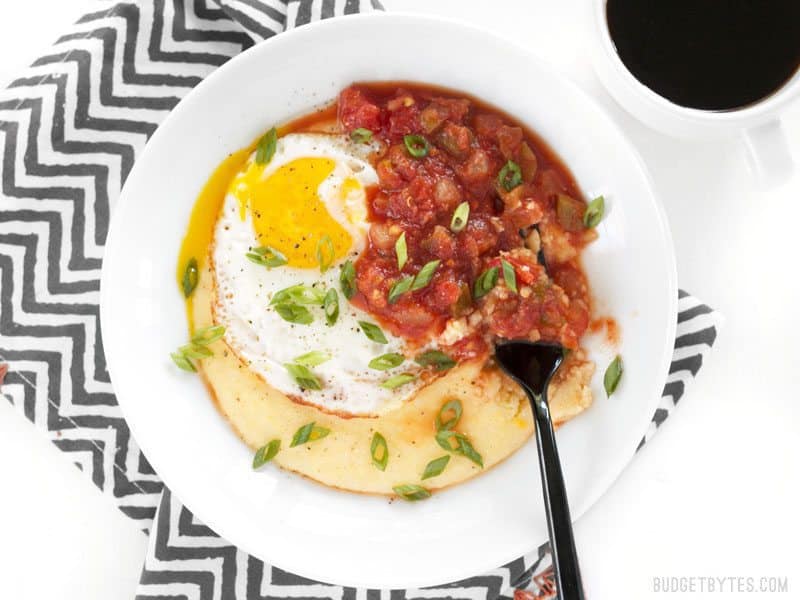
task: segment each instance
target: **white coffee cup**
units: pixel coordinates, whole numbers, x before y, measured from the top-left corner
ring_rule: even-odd
[[[690,108],[678,105],[661,96],[640,82],[626,67],[618,55],[609,31],[606,13],[606,0],[593,0],[589,4],[592,10],[593,48],[591,57],[596,73],[609,92],[622,107],[645,124],[663,133],[678,137],[701,139],[730,136],[742,138],[746,146],[750,164],[757,177],[769,184],[781,183],[791,175],[795,167],[786,136],[780,121],[781,111],[800,95],[800,72],[795,73],[780,89],[753,104],[737,109],[719,111]]]

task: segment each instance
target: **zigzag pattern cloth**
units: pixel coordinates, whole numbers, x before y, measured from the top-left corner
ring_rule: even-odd
[[[123,183],[148,138],[182,97],[208,74],[253,43],[314,20],[381,8],[377,0],[131,0],[98,3],[98,10],[84,16],[0,96],[0,362],[9,366],[2,392],[15,408],[54,442],[127,515],[152,533],[138,598],[234,599],[255,598],[427,598],[547,598],[554,594],[546,547],[477,578],[425,590],[359,590],[310,581],[265,564],[232,546],[194,518],[164,486],[135,443],[117,405],[106,367],[99,327],[99,278],[109,219]],[[716,337],[719,314],[682,292],[675,355],[660,406],[643,443],[666,418],[700,368]]]

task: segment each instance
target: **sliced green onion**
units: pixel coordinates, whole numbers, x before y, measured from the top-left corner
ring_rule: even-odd
[[[440,447],[441,447],[449,452],[456,452],[459,450],[461,438],[466,438],[462,433],[447,429],[442,429],[436,432],[435,438]],[[455,446],[451,445],[454,440]]]
[[[330,429],[321,426],[317,426],[314,421],[299,428],[294,435],[290,447],[296,447],[296,446],[321,439],[325,437],[330,433]]]
[[[522,182],[522,174],[519,166],[515,162],[508,160],[499,173],[497,179],[497,183],[503,187],[507,191],[511,191]]]
[[[335,289],[331,288],[326,294],[323,301],[323,308],[325,315],[327,326],[333,326],[336,322],[339,315],[339,299],[338,294]]]
[[[195,364],[189,359],[202,359],[212,357],[214,352],[207,346],[222,338],[225,332],[225,327],[220,325],[215,325],[196,330],[189,343],[178,348],[176,352],[171,353],[170,356],[174,363],[183,370],[189,372],[197,372]]]
[[[344,295],[348,300],[352,298],[355,295],[356,289],[355,283],[356,273],[354,265],[349,259],[342,266],[339,279],[341,288]]]
[[[409,291],[416,291],[425,287],[429,284],[433,276],[441,261],[437,259],[429,262],[424,265],[416,275]]]
[[[276,150],[277,140],[277,131],[275,127],[273,127],[258,141],[256,152],[256,157],[255,159],[257,164],[267,164],[272,158]]]
[[[481,274],[476,280],[474,285],[473,296],[476,300],[482,297],[492,290],[496,284],[498,279],[498,267],[495,266],[488,269]]]
[[[335,251],[334,244],[331,238],[327,233],[318,240],[316,247],[316,257],[320,266],[320,270],[323,274],[329,269],[335,257]]]
[[[432,366],[438,371],[448,370],[456,365],[456,361],[445,353],[439,350],[428,350],[417,356],[414,360],[423,367]]]
[[[447,429],[440,429],[437,433],[435,438],[440,447],[450,452],[462,455],[481,467],[483,467],[483,462],[482,457],[474,448],[467,437],[461,433]],[[455,446],[451,445],[453,440],[455,441]]]
[[[403,139],[406,149],[411,156],[417,158],[423,158],[428,155],[429,149],[428,141],[422,135],[405,135]]]
[[[303,390],[321,390],[322,386],[320,381],[316,375],[307,367],[301,364],[285,363],[284,366],[295,381]]]
[[[397,258],[398,269],[402,270],[407,261],[408,256],[407,253],[407,246],[405,232],[403,232],[398,238],[395,243],[395,250]]]
[[[309,367],[317,366],[331,359],[331,354],[323,351],[311,351],[293,358],[293,364]]]
[[[313,322],[314,318],[311,312],[305,306],[287,303],[274,306],[274,310],[286,321],[295,324],[309,325]]]
[[[624,366],[621,356],[617,355],[609,365],[606,370],[604,376],[604,387],[608,397],[610,397],[616,390],[624,370]]]
[[[383,435],[375,431],[370,447],[370,451],[373,465],[381,471],[385,471],[388,462],[389,454],[387,443]]]
[[[515,268],[507,261],[505,259],[501,259],[501,263],[503,272],[503,277],[507,288],[514,292],[514,293],[518,293]]]
[[[453,214],[450,225],[451,231],[457,233],[463,230],[467,224],[470,212],[470,207],[469,203],[465,201],[458,205]]]
[[[415,380],[416,376],[412,374],[408,373],[403,373],[391,377],[386,380],[380,384],[380,387],[392,390],[411,382]]]
[[[444,455],[436,459],[430,461],[426,466],[421,478],[423,480],[431,478],[439,475],[443,472],[450,460],[450,455]]]
[[[258,449],[254,456],[252,466],[253,469],[257,469],[273,459],[277,454],[280,449],[281,443],[280,439],[274,439]]]
[[[374,342],[381,344],[387,344],[388,341],[380,327],[372,323],[364,321],[358,321],[358,323],[367,338]]]
[[[196,287],[198,282],[199,276],[197,260],[193,257],[187,261],[182,281],[182,286],[185,298],[189,298]]]
[[[437,431],[446,430],[452,430],[459,422],[463,412],[463,407],[461,401],[458,399],[451,399],[443,404],[438,413],[436,418],[435,425]]]
[[[465,436],[460,442],[458,453],[470,460],[482,468],[484,466],[481,454],[477,452],[468,439]]]
[[[601,195],[589,202],[583,217],[583,223],[586,228],[594,228],[602,221],[604,214],[604,196]]]
[[[247,259],[256,264],[268,268],[272,268],[281,266],[287,264],[288,261],[282,253],[276,249],[269,246],[263,246],[254,248],[245,255]]]
[[[180,368],[185,371],[190,372],[196,372],[197,370],[193,363],[181,352],[174,352],[170,354],[170,356],[175,364]]]
[[[387,353],[372,359],[368,365],[371,368],[377,370],[387,370],[398,366],[404,362],[405,358],[402,354],[394,353]]]
[[[405,276],[394,283],[390,288],[387,299],[389,304],[393,304],[405,293],[410,289],[414,282],[414,276]]]
[[[297,284],[280,290],[274,294],[269,305],[289,304],[306,305],[322,305],[326,294],[320,289],[302,284]]]
[[[408,501],[417,501],[429,498],[431,495],[430,491],[420,485],[414,484],[404,484],[402,485],[394,486],[393,491],[400,497]]]
[[[351,140],[357,143],[363,143],[367,142],[371,140],[373,136],[373,132],[371,130],[364,128],[357,128],[351,132],[350,136]]]
[[[203,345],[192,343],[179,347],[178,352],[187,358],[200,359],[212,357],[213,353],[210,349]]]
[[[225,327],[221,325],[215,325],[195,330],[190,342],[203,346],[210,345],[223,337],[225,333]]]

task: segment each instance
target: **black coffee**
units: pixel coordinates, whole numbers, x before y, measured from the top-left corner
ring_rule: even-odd
[[[639,81],[660,95],[679,105],[700,109],[719,110],[738,108],[758,101],[776,91],[794,75],[800,65],[800,0],[607,0],[607,16],[610,33],[622,62]]]

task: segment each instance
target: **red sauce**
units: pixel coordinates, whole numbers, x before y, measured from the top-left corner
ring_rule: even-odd
[[[338,103],[339,126],[346,132],[365,127],[385,146],[375,164],[380,184],[368,197],[371,226],[367,247],[355,263],[357,291],[351,302],[375,316],[385,328],[411,342],[423,344],[442,333],[450,320],[462,318],[468,333],[444,349],[458,359],[485,356],[494,337],[542,339],[574,348],[589,324],[590,290],[580,264],[580,250],[597,235],[582,225],[586,204],[571,173],[539,137],[508,115],[463,93],[409,83],[370,83],[351,86],[341,92]],[[402,294],[395,302],[389,303],[390,288],[404,277],[415,276],[428,261],[440,261],[428,285]],[[495,287],[478,300],[473,295],[476,279],[493,266],[500,272]],[[424,136],[429,148],[425,157],[414,157],[403,142],[406,135]],[[462,231],[451,231],[452,212],[463,202],[469,202],[469,219]],[[519,181],[499,182],[499,173],[510,160],[518,167]],[[403,232],[406,240],[408,260],[400,270],[394,244]],[[513,291],[504,279],[501,259],[514,268],[517,291]],[[546,266],[536,259],[540,247]]]
[[[582,225],[586,205],[571,174],[544,143],[511,117],[468,96],[431,87],[383,83],[352,86],[341,92],[338,107],[340,124],[346,132],[365,127],[387,147],[376,163],[380,187],[370,200],[371,227],[368,245],[356,264],[358,293],[352,302],[377,317],[390,332],[420,344],[443,332],[448,320],[479,311],[480,318],[469,318],[470,333],[448,349],[459,358],[482,355],[491,337],[545,339],[574,349],[589,323],[590,305],[588,284],[579,263],[580,249],[595,236]],[[419,290],[402,294],[396,302],[389,303],[389,291],[400,278],[415,275],[427,262],[441,261],[429,284]],[[506,284],[501,270],[495,288],[478,300],[473,293],[476,279],[489,268],[501,266],[501,258],[514,267],[517,293]],[[422,135],[429,143],[426,157],[413,157],[403,142],[406,135]],[[456,233],[450,227],[454,209],[464,201],[470,205],[467,227]],[[497,177],[509,160],[519,167],[518,185],[504,185]],[[398,266],[394,243],[404,231],[409,258],[401,271]],[[539,229],[547,268],[537,262],[536,242],[525,243],[534,226]]]
[[[594,333],[605,332],[605,337],[608,344],[612,346],[618,345],[620,336],[619,331],[619,326],[613,318],[609,317],[600,317],[590,322],[589,330]]]

